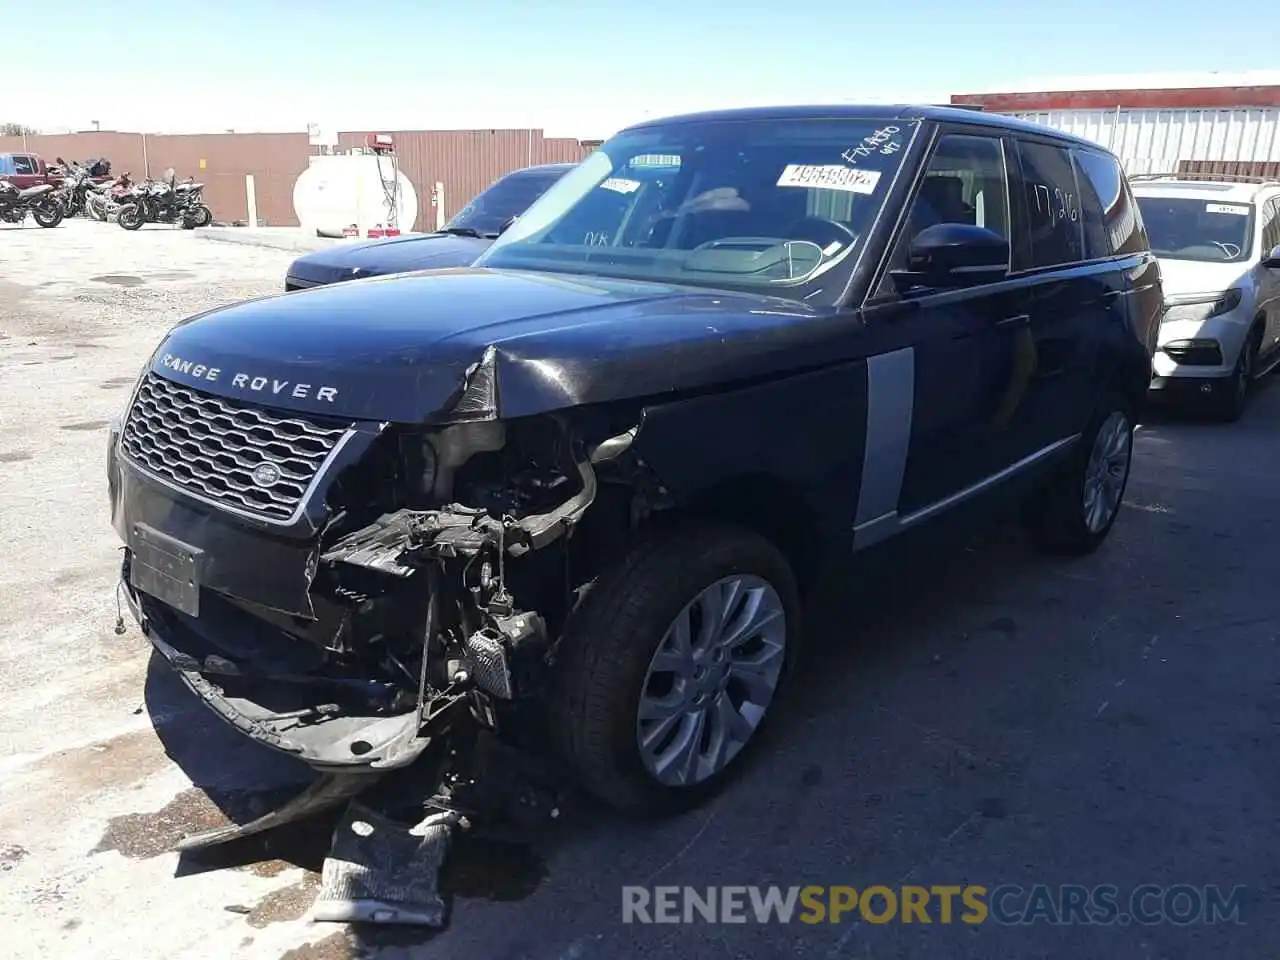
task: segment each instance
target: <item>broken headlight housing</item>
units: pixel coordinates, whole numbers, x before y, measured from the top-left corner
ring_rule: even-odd
[[[444,502],[452,498],[454,477],[457,470],[476,454],[500,451],[506,443],[506,428],[502,422],[489,420],[459,423],[441,428],[424,440],[424,474],[423,478],[424,488],[430,491],[438,501]]]

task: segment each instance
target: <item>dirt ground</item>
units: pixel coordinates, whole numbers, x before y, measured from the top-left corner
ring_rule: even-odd
[[[260,814],[297,789],[305,772],[232,734],[156,663],[134,625],[115,634],[118,543],[109,523],[104,468],[105,427],[167,326],[194,311],[278,291],[299,243],[279,234],[246,243],[155,227],[130,235],[113,226],[76,221],[54,230],[0,228],[0,930],[0,955],[43,960],[479,958],[486,960],[648,960],[655,957],[971,960],[1102,957],[1186,960],[1272,958],[1280,892],[1275,853],[1280,727],[1280,594],[1273,585],[1280,508],[1280,377],[1262,386],[1242,423],[1224,426],[1172,418],[1141,429],[1126,507],[1107,545],[1095,556],[1069,563],[1035,556],[1013,531],[997,531],[944,560],[916,563],[836,593],[826,611],[810,618],[797,692],[732,788],[702,809],[662,823],[631,825],[589,807],[570,813],[539,848],[459,845],[444,877],[453,917],[448,931],[357,930],[307,921],[330,828],[320,820],[205,859],[177,856],[172,844],[192,831]],[[1214,885],[1246,889],[1244,925],[755,924],[626,925],[621,922],[622,885],[770,884],[788,885],[1015,884]]]
[[[308,908],[313,875],[279,861],[247,869],[211,871],[176,882],[172,843],[201,824],[216,825],[225,816],[208,791],[226,807],[242,791],[242,810],[254,800],[253,783],[233,783],[220,793],[216,775],[197,788],[174,760],[165,729],[190,706],[177,686],[171,688],[173,711],[148,686],[149,646],[131,622],[122,636],[114,633],[119,552],[105,497],[105,424],[119,411],[140,369],[169,325],[200,309],[281,291],[285,268],[301,246],[294,241],[218,242],[208,236],[152,226],[131,235],[112,225],[76,220],[54,230],[0,227],[0,585],[0,914],[6,920],[3,954],[18,957],[95,957],[272,956],[332,932],[291,923]],[[287,772],[268,762],[265,782],[278,787]]]

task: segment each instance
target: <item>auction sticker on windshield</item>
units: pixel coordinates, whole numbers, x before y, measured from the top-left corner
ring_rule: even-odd
[[[612,177],[605,180],[600,184],[601,188],[610,190],[624,194],[628,194],[638,189],[642,185],[640,181],[629,179]]]
[[[1227,214],[1243,216],[1247,216],[1251,210],[1248,206],[1234,205],[1215,203],[1207,203],[1205,209],[1209,213]]]
[[[841,165],[818,165],[788,164],[784,169],[776,184],[780,187],[800,187],[829,189],[861,194],[870,194],[874,192],[880,176],[879,171],[846,167]]]

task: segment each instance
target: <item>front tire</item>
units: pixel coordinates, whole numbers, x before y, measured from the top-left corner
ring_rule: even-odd
[[[741,755],[756,742],[790,671],[799,642],[799,600],[794,575],[778,548],[752,532],[730,527],[699,525],[655,534],[637,545],[614,567],[594,583],[566,626],[556,656],[551,704],[552,729],[559,752],[589,794],[632,816],[661,814],[695,806],[727,782]]]
[[[1024,506],[1023,519],[1031,540],[1046,552],[1069,555],[1085,555],[1096,551],[1108,535],[1118,515],[1130,475],[1134,424],[1130,405],[1117,400],[1106,405],[1092,420],[1068,458],[1046,486]]]
[[[135,231],[140,229],[143,223],[143,216],[140,207],[135,204],[127,204],[120,207],[116,217],[119,226],[128,231]]]
[[[1249,337],[1241,348],[1236,365],[1231,376],[1225,384],[1222,394],[1213,398],[1216,403],[1215,413],[1218,420],[1228,423],[1236,422],[1242,417],[1247,403],[1259,346],[1259,332],[1251,331]]]
[[[64,215],[60,206],[56,203],[48,203],[33,207],[31,211],[34,221],[42,228],[55,228],[63,221]]]
[[[208,206],[202,204],[197,207],[194,219],[194,226],[198,228],[204,228],[210,226],[213,220],[213,216],[211,210]]]

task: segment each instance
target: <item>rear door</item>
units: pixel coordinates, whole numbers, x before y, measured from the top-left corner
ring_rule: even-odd
[[[1017,139],[1014,269],[1026,281],[1029,355],[1006,457],[1012,463],[1080,433],[1098,403],[1101,390],[1112,374],[1104,367],[1112,353],[1107,342],[1128,333],[1128,301],[1132,288],[1126,266],[1120,262],[1108,230],[1107,210],[1114,219],[1124,207],[1122,178],[1118,165],[1106,155],[1075,149],[1059,141],[1019,135]]]

